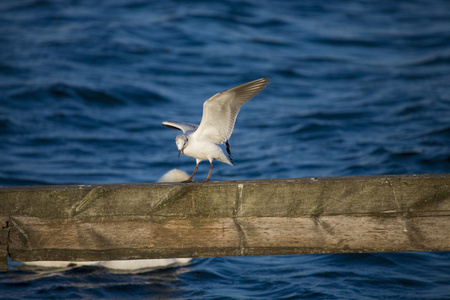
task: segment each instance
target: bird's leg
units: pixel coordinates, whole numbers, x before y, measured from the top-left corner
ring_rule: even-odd
[[[196,167],[193,173],[192,174],[187,180],[181,182],[186,183],[192,182],[194,176],[198,169],[198,166],[199,162],[197,160],[196,164]]]
[[[206,179],[201,182],[208,182],[210,178],[211,173],[213,168],[213,164],[211,160],[210,162],[210,166],[211,164],[210,169],[210,170]]]

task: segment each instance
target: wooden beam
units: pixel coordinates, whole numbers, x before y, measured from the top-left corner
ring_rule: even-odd
[[[0,219],[3,225],[0,240],[3,257],[7,252],[13,261],[64,260],[76,261],[186,257],[365,252],[416,251],[450,251],[450,174],[412,175],[293,179],[230,181],[185,184],[176,183],[11,187],[0,187]]]
[[[9,269],[8,268],[8,251],[9,231],[9,227],[7,219],[8,218],[0,217],[0,271]]]

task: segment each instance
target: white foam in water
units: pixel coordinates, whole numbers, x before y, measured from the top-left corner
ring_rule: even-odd
[[[24,265],[48,268],[60,268],[84,266],[99,266],[116,270],[135,270],[153,268],[162,268],[172,266],[178,266],[188,264],[191,260],[191,258],[171,258],[167,259],[153,259],[131,260],[122,260],[100,261],[87,261],[83,262],[67,261],[45,261],[23,262]],[[185,180],[190,177],[187,173],[178,169],[172,169],[163,175],[157,182],[180,182]]]

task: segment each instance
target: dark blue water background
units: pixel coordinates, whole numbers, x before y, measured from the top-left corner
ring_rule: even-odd
[[[441,173],[450,172],[450,1],[264,1],[145,1],[141,0],[77,1],[14,0],[0,2],[0,185],[89,184],[153,182],[171,168],[179,168],[191,173],[196,165],[191,157],[178,158],[174,138],[177,132],[160,126],[165,119],[196,123],[200,121],[203,101],[217,92],[260,77],[271,77],[272,83],[242,108],[230,141],[236,168],[216,162],[212,180],[394,174]],[[93,267],[57,270],[29,269],[13,263],[11,271],[0,274],[0,298],[190,298],[215,298],[420,299],[450,299],[450,253],[399,253],[390,254],[318,255],[196,259],[189,266],[129,274]],[[208,162],[200,165],[197,180],[207,176]]]

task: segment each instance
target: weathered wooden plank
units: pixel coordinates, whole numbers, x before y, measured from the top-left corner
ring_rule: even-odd
[[[336,253],[359,252],[378,252],[448,250],[450,243],[450,237],[439,232],[434,228],[449,228],[450,224],[448,217],[431,218],[427,217],[408,219],[400,217],[348,216],[335,215],[316,218],[274,218],[270,217],[248,218],[239,221],[242,226],[245,237],[244,254],[249,255],[266,254],[267,249],[272,249],[271,254],[280,254],[278,247],[289,253]]]
[[[316,180],[302,179],[254,180],[248,181],[197,183],[188,184],[174,183],[127,184],[115,185],[9,187],[0,187],[0,196],[2,200],[0,207],[0,216],[15,214],[52,219],[84,219],[111,216],[146,216],[150,215],[173,216],[234,216],[236,209],[240,216],[270,216],[274,215],[293,216],[308,214],[375,213],[383,211],[420,208],[422,206],[439,210],[439,205],[445,205],[449,195],[449,186],[450,174],[437,174],[435,175],[412,175],[320,178]]]
[[[182,184],[171,183],[67,186],[12,187],[0,188],[0,217],[9,223],[9,240],[2,235],[0,245],[8,245],[9,253],[13,260],[91,260],[246,255],[404,251],[450,251],[450,174],[437,174],[303,179],[251,180],[247,181]]]
[[[170,220],[162,222],[146,221],[97,222],[50,225],[37,220],[14,220],[10,249],[14,260],[23,261],[56,259],[49,254],[64,249],[68,257],[58,254],[58,260],[74,260],[75,256],[66,250],[80,251],[109,251],[110,256],[102,259],[128,259],[129,249],[139,249],[142,253],[136,251],[133,258],[146,258],[148,254],[157,257],[233,256],[240,255],[326,253],[410,251],[424,251],[429,250],[440,251],[449,250],[450,236],[442,233],[440,229],[450,228],[449,216],[431,216],[408,218],[397,216],[376,217],[372,216],[337,216],[311,217],[260,217],[220,218],[192,220]]]
[[[8,268],[8,263],[7,259],[8,255],[9,232],[9,227],[7,218],[3,217],[0,217],[0,270],[7,270]]]
[[[132,220],[89,222],[77,222],[49,224],[38,219],[22,218],[14,218],[10,237],[11,241],[10,252],[13,260],[23,261],[34,260],[53,260],[49,250],[53,253],[60,249],[71,250],[77,252],[107,251],[111,255],[103,259],[129,259],[129,249],[137,249],[133,258],[145,258],[150,254],[153,258],[182,257],[199,256],[199,253],[206,254],[205,250],[210,252],[216,249],[214,253],[218,256],[238,254],[239,241],[233,220],[229,218],[197,219],[186,219]],[[65,260],[77,260],[71,252],[66,252],[70,257],[59,255],[58,259]]]

